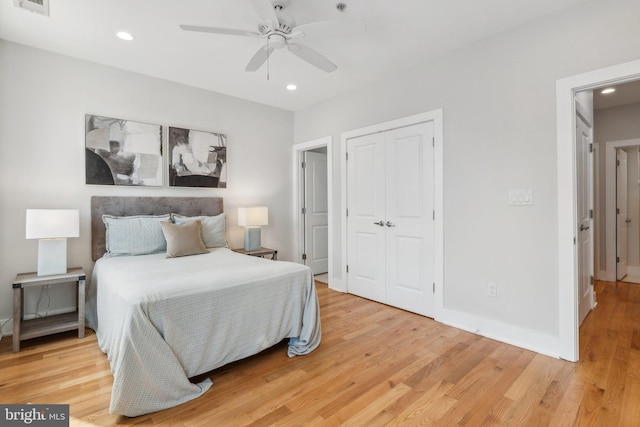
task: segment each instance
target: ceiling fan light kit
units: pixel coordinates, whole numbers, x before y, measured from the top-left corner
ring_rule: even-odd
[[[257,26],[257,32],[233,29],[191,25],[179,25],[185,31],[204,32],[223,35],[231,35],[247,37],[258,37],[266,39],[266,43],[255,53],[246,66],[245,71],[253,72],[257,70],[267,61],[273,50],[287,47],[289,52],[313,66],[328,73],[337,69],[336,65],[320,53],[297,40],[305,37],[305,31],[314,31],[325,29],[328,34],[334,35],[342,29],[346,29],[351,32],[364,30],[364,24],[362,20],[354,19],[350,20],[328,21],[316,22],[297,26],[295,20],[284,11],[290,0],[250,0],[260,20]],[[343,3],[339,3],[336,7],[342,12],[347,6]]]

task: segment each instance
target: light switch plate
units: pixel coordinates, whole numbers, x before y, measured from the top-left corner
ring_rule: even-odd
[[[508,203],[511,206],[518,206],[533,205],[533,191],[530,189],[525,189],[523,190],[509,190],[509,194]]]

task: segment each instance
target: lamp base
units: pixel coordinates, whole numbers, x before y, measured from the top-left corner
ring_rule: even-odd
[[[67,238],[58,238],[54,239],[39,239],[38,260],[38,268],[37,275],[42,276],[58,274],[63,274],[67,272]]]
[[[244,251],[250,251],[259,250],[261,247],[261,227],[245,227],[244,244]]]

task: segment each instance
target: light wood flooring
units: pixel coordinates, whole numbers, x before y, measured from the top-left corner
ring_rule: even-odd
[[[216,370],[209,374],[215,385],[200,398],[171,409],[135,418],[119,417],[108,413],[112,379],[106,357],[99,349],[93,332],[87,329],[87,337],[80,341],[72,332],[23,342],[22,352],[12,355],[10,337],[0,341],[0,403],[70,404],[71,426],[149,425],[178,426],[276,425],[293,426],[459,425],[474,426],[640,426],[640,284],[596,282],[598,306],[586,319],[580,332],[581,362],[572,363],[541,355],[440,324],[426,318],[359,298],[329,290],[325,284],[317,283],[323,326],[323,342],[313,354],[290,359],[286,355],[286,344],[280,344],[258,355]]]

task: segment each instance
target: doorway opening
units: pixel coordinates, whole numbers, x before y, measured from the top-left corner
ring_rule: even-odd
[[[333,276],[332,255],[332,235],[333,225],[332,202],[332,136],[296,144],[293,148],[293,163],[294,193],[293,202],[294,216],[295,261],[307,265],[312,269],[315,279],[327,283],[330,288]]]
[[[558,241],[558,276],[559,298],[559,340],[558,347],[559,357],[576,362],[579,358],[578,280],[579,275],[577,259],[578,253],[576,245],[577,237],[577,192],[578,182],[576,174],[576,113],[575,96],[579,91],[592,90],[609,85],[629,82],[640,79],[640,61],[635,61],[558,80],[556,86],[557,136]]]
[[[617,141],[607,141],[604,145],[604,152],[600,154],[600,164],[604,163],[601,181],[604,191],[597,195],[600,202],[598,219],[599,239],[596,247],[597,279],[612,282],[640,275],[640,211],[639,204],[640,182],[638,174],[640,157],[639,147],[640,139],[630,139]]]

